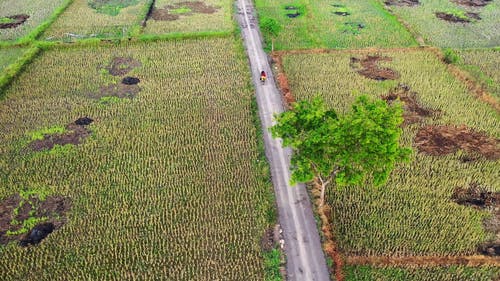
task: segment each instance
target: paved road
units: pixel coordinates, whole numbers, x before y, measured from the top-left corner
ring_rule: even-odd
[[[282,112],[284,108],[280,94],[276,87],[267,57],[262,48],[262,43],[251,0],[237,0],[238,18],[250,63],[253,80],[256,86],[256,92],[260,118],[264,131],[264,136],[266,155],[270,163],[272,179],[276,196],[279,218],[285,242],[287,280],[307,281],[318,280],[316,281],[330,280],[324,255],[322,250],[319,236],[308,195],[304,185],[290,186],[289,182],[290,174],[289,170],[291,150],[281,148],[281,140],[274,140],[266,129],[274,124],[273,115]],[[261,70],[265,70],[268,75],[268,80],[263,86],[259,80]]]

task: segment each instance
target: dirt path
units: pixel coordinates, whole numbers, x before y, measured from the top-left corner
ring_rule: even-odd
[[[241,28],[241,32],[249,59],[254,83],[256,87],[256,92],[259,114],[264,132],[265,151],[271,167],[272,179],[275,191],[280,223],[282,228],[285,242],[284,246],[287,262],[286,266],[287,280],[311,281],[316,280],[330,280],[325,258],[321,246],[319,235],[308,195],[304,185],[290,186],[289,182],[290,174],[289,170],[291,150],[281,148],[281,140],[273,139],[267,129],[274,124],[273,115],[282,112],[284,108],[281,96],[275,84],[267,56],[263,50],[260,34],[255,18],[253,4],[248,0],[237,0],[237,7],[238,11],[237,18]],[[268,75],[268,81],[263,86],[259,80],[261,70],[265,70]]]

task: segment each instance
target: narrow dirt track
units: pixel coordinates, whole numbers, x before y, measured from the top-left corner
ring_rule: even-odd
[[[237,0],[237,18],[241,28],[241,32],[249,59],[254,83],[256,87],[256,94],[260,117],[263,129],[266,154],[271,167],[271,172],[277,203],[279,218],[285,242],[284,248],[287,262],[286,266],[287,280],[308,281],[319,280],[317,281],[330,280],[325,258],[321,246],[319,235],[308,195],[304,185],[290,186],[289,182],[290,174],[289,170],[291,150],[281,148],[281,140],[273,139],[268,130],[274,123],[273,115],[282,112],[284,107],[280,94],[275,84],[267,56],[263,50],[259,29],[255,18],[253,4],[248,0]],[[261,70],[265,70],[268,75],[268,81],[263,85],[259,80]]]

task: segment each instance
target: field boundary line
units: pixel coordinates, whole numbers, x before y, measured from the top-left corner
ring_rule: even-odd
[[[19,74],[23,72],[24,68],[41,52],[41,48],[33,46],[24,52],[25,53],[17,60],[9,65],[1,72],[0,77],[0,100],[4,99],[5,91],[10,84]]]
[[[461,265],[469,267],[490,266],[500,266],[500,257],[492,257],[481,255],[473,255],[469,256],[403,256],[399,257],[389,256],[346,256],[345,259],[347,265],[368,265],[380,267],[387,266],[410,267],[425,267],[444,266]]]

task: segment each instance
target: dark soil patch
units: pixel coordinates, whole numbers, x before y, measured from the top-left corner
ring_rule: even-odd
[[[35,151],[50,150],[56,145],[60,145],[62,146],[68,144],[78,145],[86,138],[90,135],[91,131],[84,126],[94,122],[91,118],[83,117],[70,124],[66,126],[67,132],[60,134],[45,135],[43,139],[34,141],[29,144],[30,148]],[[87,122],[88,124],[83,124]]]
[[[82,126],[91,124],[93,121],[94,120],[88,117],[82,117],[78,119],[75,122],[76,125],[80,125]]]
[[[451,198],[456,203],[461,205],[472,206],[482,208],[491,207],[495,207],[500,205],[500,192],[491,192],[486,188],[476,183],[471,183],[468,188],[463,188],[459,187],[455,188]]]
[[[489,242],[491,243],[486,243],[479,246],[478,249],[479,252],[484,255],[491,256],[500,256],[500,242]]]
[[[140,67],[142,66],[141,62],[129,57],[117,57],[113,58],[110,64],[106,68],[112,76],[121,76],[126,74],[135,68]]]
[[[480,20],[481,19],[479,15],[480,14],[469,12],[464,14],[468,17],[460,17],[450,13],[440,12],[436,12],[435,15],[439,18],[446,21],[450,22],[459,23],[470,23],[472,19]]]
[[[274,228],[270,227],[266,229],[261,239],[261,246],[264,252],[265,251],[271,251],[276,245],[278,241],[275,241],[274,238]]]
[[[186,1],[184,2],[180,2],[172,5],[168,5],[163,8],[157,9],[159,8],[154,8],[152,12],[150,17],[155,20],[164,21],[171,21],[179,19],[181,15],[187,16],[195,14],[195,13],[210,14],[217,12],[219,8],[207,5],[203,2],[199,1],[192,2]],[[178,14],[171,12],[178,9],[183,9],[183,7],[190,10],[183,13]]]
[[[289,18],[295,18],[301,15],[298,11],[294,13],[289,13],[285,15]]]
[[[420,152],[435,156],[446,155],[446,154],[455,153],[459,148],[470,153],[476,153],[481,155],[490,160],[495,160],[500,159],[500,149],[499,147],[500,141],[489,137],[481,133],[473,131],[465,126],[456,127],[454,126],[427,126],[420,129],[417,134],[414,141],[416,146]]]
[[[36,196],[29,197],[29,200],[22,199],[17,193],[0,202],[0,244],[5,245],[12,241],[19,241],[21,246],[25,246],[38,243],[54,230],[60,228],[66,221],[66,214],[71,206],[70,200],[61,196],[47,196],[43,202]],[[13,219],[22,222],[30,217],[41,218],[46,218],[45,222],[39,224],[25,234],[7,235],[7,231],[16,231],[21,229],[21,225],[11,225]],[[17,216],[13,213],[15,208],[18,208]],[[19,209],[20,202],[25,202]]]
[[[383,100],[387,101],[388,104],[392,104],[394,101],[399,100],[403,103],[404,113],[403,112],[404,121],[404,125],[412,124],[420,122],[425,118],[431,116],[439,112],[422,107],[419,103],[416,92],[410,90],[410,87],[406,85],[400,83],[399,85],[390,91],[388,95],[382,96]]]
[[[135,97],[140,90],[139,86],[135,85],[129,85],[121,83],[119,84],[111,84],[107,86],[102,86],[100,89],[98,94],[95,94],[91,96],[95,98],[107,97],[130,98],[131,98]]]
[[[384,3],[389,6],[416,6],[420,4],[419,1],[420,0],[387,0],[389,1],[385,1]]]
[[[135,77],[131,77],[127,76],[122,79],[122,84],[129,85],[135,85],[139,83],[140,81],[140,79]]]
[[[34,245],[38,244],[51,233],[53,232],[54,228],[54,224],[49,222],[50,223],[42,223],[35,226],[25,237],[25,238],[20,241],[20,246],[23,246]]]
[[[393,80],[399,78],[399,74],[395,71],[389,68],[382,68],[378,66],[378,61],[392,61],[392,58],[388,57],[373,56],[369,55],[366,58],[360,59],[351,56],[351,62],[350,64],[353,69],[357,70],[358,73],[368,78],[380,81],[389,80]]]
[[[487,5],[493,0],[453,0],[453,2],[458,4],[461,5],[471,7],[482,7]]]
[[[14,28],[24,23],[30,16],[25,14],[18,14],[20,15],[7,16],[3,18],[11,19],[12,21],[10,22],[0,23],[0,29],[3,29]]]
[[[347,16],[351,14],[351,13],[348,12],[336,11],[333,13],[336,15],[343,16]]]

